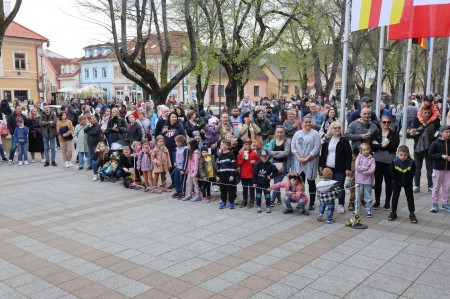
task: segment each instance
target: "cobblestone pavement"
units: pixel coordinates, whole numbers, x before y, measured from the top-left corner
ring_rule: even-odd
[[[430,214],[430,195],[422,192],[415,195],[418,224],[410,224],[404,196],[400,199],[399,220],[392,222],[387,221],[388,211],[374,210],[374,218],[363,220],[370,227],[366,230],[355,230],[342,225],[350,214],[336,215],[336,223],[331,225],[316,221],[316,215],[282,214],[283,206],[277,206],[271,214],[257,214],[255,209],[218,210],[218,200],[209,203],[177,201],[166,194],[158,195],[124,188],[121,182],[93,182],[91,172],[79,171],[76,167],[67,169],[62,166],[45,168],[39,163],[22,166],[1,163],[0,169],[0,298],[195,298],[431,298],[450,298],[447,281],[450,274],[450,216],[446,211]]]

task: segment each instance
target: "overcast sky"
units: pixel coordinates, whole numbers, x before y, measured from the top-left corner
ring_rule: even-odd
[[[100,27],[85,21],[76,4],[76,0],[23,0],[18,14],[15,19],[20,24],[44,36],[50,40],[50,45],[49,49],[66,57],[71,58],[81,58],[84,54],[83,47],[92,44],[102,43],[108,40],[107,33]],[[16,2],[12,0],[12,6]]]

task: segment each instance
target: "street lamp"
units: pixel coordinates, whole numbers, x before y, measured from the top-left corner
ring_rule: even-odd
[[[281,96],[283,96],[284,92],[284,83],[285,85],[284,75],[286,68],[287,67],[281,66],[280,68],[282,80],[281,78]]]
[[[43,57],[46,55],[42,52],[38,54],[41,60],[41,86],[42,96],[44,100],[45,103],[46,101],[45,84],[44,76],[43,59]]]
[[[221,113],[221,100],[222,94],[221,89],[220,89],[222,85],[221,84],[221,65],[219,61],[219,84],[218,88],[219,102],[219,116]]]
[[[183,103],[185,103],[185,96],[184,85],[185,87],[184,82],[184,77],[183,75],[182,82],[182,95]],[[181,42],[181,52],[180,50],[181,58],[181,70],[183,70],[183,54],[182,56],[183,48],[183,42]]]

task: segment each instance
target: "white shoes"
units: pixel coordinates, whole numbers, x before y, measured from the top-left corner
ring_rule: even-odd
[[[69,161],[69,167],[73,167],[73,165],[71,161]]]
[[[29,162],[27,161],[24,162],[25,165],[29,165]]]
[[[18,163],[19,166],[22,166],[23,164],[22,160],[21,162],[20,160]]]
[[[31,161],[32,163],[36,163],[35,159],[32,159]]]
[[[93,181],[97,181],[98,177],[98,175],[94,175],[93,177]]]
[[[70,167],[69,162],[70,161],[66,161],[65,164],[66,169],[67,168]]]
[[[214,187],[213,185],[213,190],[214,192],[218,192],[219,190],[216,184]]]
[[[344,206],[343,205],[339,205],[338,210],[338,214],[344,214],[345,210]]]

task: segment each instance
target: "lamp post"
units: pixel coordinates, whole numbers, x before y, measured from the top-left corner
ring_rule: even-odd
[[[287,67],[281,66],[280,68],[282,80],[281,78],[281,97],[279,97],[279,99],[283,96],[284,92],[284,88],[285,82],[284,75],[286,68]]]
[[[42,96],[44,100],[45,103],[46,101],[45,82],[44,76],[43,59],[43,57],[46,55],[42,52],[38,54],[41,60],[41,88]]]
[[[185,87],[184,81],[184,77],[183,75],[182,82],[182,99],[184,104],[185,102],[185,96],[184,85]],[[181,58],[181,70],[183,70],[183,54],[182,56],[183,48],[183,44],[181,41],[181,52],[180,50]]]
[[[219,104],[219,116],[221,113],[221,98],[222,94],[220,89],[221,87],[221,65],[219,61],[219,84],[218,88]]]

